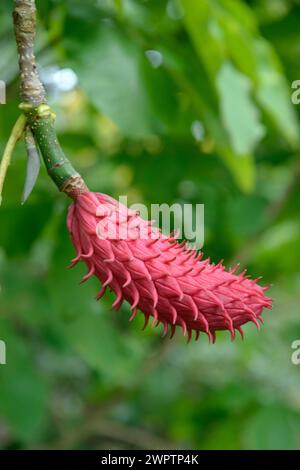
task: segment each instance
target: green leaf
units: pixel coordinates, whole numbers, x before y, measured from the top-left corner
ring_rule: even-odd
[[[226,45],[224,42],[224,35],[222,29],[218,20],[214,14],[214,4],[206,0],[199,1],[197,0],[180,0],[185,11],[184,20],[187,29],[195,46],[196,51],[203,62],[210,76],[214,77],[218,70],[220,65],[226,58]]]
[[[172,52],[164,50],[165,65],[171,74],[172,73],[179,84],[190,96],[192,100],[192,104],[198,115],[204,122],[210,134],[214,140],[217,152],[229,169],[236,183],[241,190],[245,192],[249,192],[253,189],[255,182],[255,165],[253,156],[249,153],[239,154],[235,153],[230,142],[229,138],[219,117],[219,112],[217,104],[217,97],[213,87],[207,78],[203,69],[199,63],[193,61],[192,55],[188,53],[178,44],[176,44],[176,52]]]
[[[40,156],[37,148],[35,144],[34,138],[30,129],[28,127],[26,130],[26,135],[25,139],[27,152],[27,165],[25,182],[22,197],[22,204],[26,201],[30,195],[34,187],[38,177],[40,169]]]
[[[264,134],[264,129],[259,120],[259,113],[252,100],[250,95],[251,87],[251,83],[249,79],[243,75],[230,63],[226,61],[223,65],[217,77],[216,83],[220,98],[221,115],[226,129],[229,135],[231,145],[237,155],[242,155],[253,152],[257,143],[261,139]]]
[[[256,172],[254,159],[251,154],[246,154],[242,156],[238,156],[232,152],[230,148],[219,146],[218,149],[222,158],[229,168],[235,181],[237,185],[242,191],[246,193],[250,193],[253,189],[255,184],[255,180]]]
[[[258,71],[258,80],[256,96],[258,101],[275,125],[290,144],[295,147],[299,144],[299,127],[296,114],[291,103],[290,91],[287,85],[286,80],[281,72],[277,57],[269,44],[264,39],[256,42],[255,47]]]
[[[79,59],[81,63],[75,67],[79,76],[80,84],[98,110],[110,117],[126,136],[133,137],[142,137],[153,133],[155,129],[155,123],[150,99],[141,77],[142,68],[146,61],[144,54],[138,47],[119,31],[103,23],[96,38],[82,51]]]
[[[119,14],[122,14],[123,12],[123,0],[114,0],[114,3],[115,7]]]
[[[254,94],[263,110],[268,114],[278,130],[291,146],[296,147],[299,143],[299,128],[295,111],[291,103],[289,87],[284,76],[280,61],[273,47],[259,33],[257,26],[257,21],[253,11],[249,7],[239,0],[202,1],[194,0],[181,0],[185,11],[185,23],[199,57],[203,63],[210,77],[215,80],[225,62],[230,60],[234,62],[238,68],[252,80]]]

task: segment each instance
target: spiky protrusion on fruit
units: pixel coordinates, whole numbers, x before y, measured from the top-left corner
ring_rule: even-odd
[[[101,281],[102,287],[97,297],[100,300],[108,286],[116,293],[116,299],[113,304],[113,309],[119,309],[125,299],[130,303],[132,313],[130,320],[134,318],[139,309],[145,316],[145,329],[151,317],[153,327],[161,323],[163,327],[163,336],[167,334],[170,327],[172,337],[178,325],[190,339],[194,330],[197,339],[201,331],[206,333],[210,341],[214,342],[216,330],[228,330],[233,340],[237,329],[243,337],[242,325],[248,322],[254,323],[258,328],[262,322],[261,314],[264,308],[271,308],[271,299],[265,296],[263,292],[269,288],[257,285],[257,280],[251,280],[243,274],[235,275],[235,268],[226,272],[222,263],[215,265],[206,260],[201,260],[203,255],[194,250],[188,250],[184,244],[178,244],[173,236],[166,237],[149,222],[142,219],[137,213],[130,210],[109,196],[99,193],[85,192],[76,198],[69,210],[67,226],[78,255],[72,262],[71,267],[82,259],[89,268],[83,282],[94,274]]]

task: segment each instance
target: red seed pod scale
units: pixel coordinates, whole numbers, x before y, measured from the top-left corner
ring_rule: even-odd
[[[210,341],[215,342],[217,330],[228,330],[233,340],[237,329],[243,337],[242,325],[252,321],[259,329],[263,308],[271,308],[271,299],[265,296],[264,292],[269,288],[257,285],[257,280],[251,280],[243,273],[235,275],[235,269],[226,271],[221,262],[217,266],[202,258],[203,254],[194,250],[189,250],[184,243],[179,244],[173,236],[165,236],[149,222],[142,219],[139,215],[105,194],[85,192],[76,197],[69,210],[67,225],[77,254],[71,265],[83,260],[89,269],[83,281],[94,275],[100,280],[102,287],[97,297],[99,299],[103,296],[107,287],[116,292],[116,299],[113,304],[113,309],[119,309],[125,299],[131,304],[131,321],[139,310],[145,315],[145,328],[151,319],[151,326],[163,324],[163,336],[170,330],[172,338],[178,325],[190,341],[193,331],[197,340],[201,332],[206,333]]]

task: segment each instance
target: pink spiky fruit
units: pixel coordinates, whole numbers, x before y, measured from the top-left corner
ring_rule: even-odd
[[[83,281],[94,275],[101,281],[102,287],[97,297],[99,299],[103,296],[107,287],[116,292],[116,299],[113,304],[113,309],[119,309],[124,300],[130,302],[133,319],[139,309],[145,316],[145,328],[152,317],[152,326],[163,324],[163,335],[166,335],[170,327],[172,337],[178,325],[190,339],[194,330],[197,339],[201,331],[206,333],[211,341],[215,341],[216,330],[228,330],[234,340],[236,329],[243,336],[242,325],[250,321],[258,327],[264,307],[271,308],[271,299],[265,296],[264,291],[269,288],[257,285],[257,280],[251,280],[243,274],[235,275],[235,268],[226,272],[222,263],[215,265],[206,260],[197,251],[187,249],[183,243],[179,244],[173,236],[165,236],[149,222],[142,219],[139,215],[105,194],[86,192],[79,195],[69,209],[67,225],[78,256],[72,261],[71,267],[82,259],[89,269]]]

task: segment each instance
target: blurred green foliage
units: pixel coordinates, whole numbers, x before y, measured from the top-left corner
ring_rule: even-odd
[[[98,287],[94,279],[78,287],[84,268],[65,269],[74,253],[64,224],[68,203],[56,190],[43,169],[33,193],[23,207],[20,202],[27,160],[22,142],[18,146],[7,179],[0,214],[0,338],[7,343],[7,365],[0,365],[0,448],[163,448],[170,447],[208,449],[292,449],[300,447],[300,368],[291,364],[292,342],[300,337],[299,304],[300,271],[299,110],[291,102],[291,82],[299,78],[300,38],[299,34],[300,2],[296,0],[99,0],[41,0],[36,2],[39,10],[38,59],[57,118],[57,128],[62,145],[91,188],[103,192],[128,195],[129,203],[165,203],[182,202],[205,204],[205,254],[217,262],[222,257],[229,266],[238,261],[248,266],[250,275],[264,275],[263,283],[273,282],[274,310],[265,314],[265,325],[259,334],[251,324],[245,328],[246,339],[231,343],[227,333],[220,333],[214,346],[204,338],[188,345],[178,332],[174,341],[162,340],[158,330],[141,332],[142,315],[129,324],[129,309],[125,306],[119,313],[111,312],[112,294],[97,304],[95,297]],[[12,0],[2,0],[0,10],[0,78],[7,82],[7,104],[0,107],[0,144],[2,150],[18,113],[18,68],[11,22]],[[53,70],[71,69],[78,77],[77,87],[63,92],[60,81],[53,81]]]

